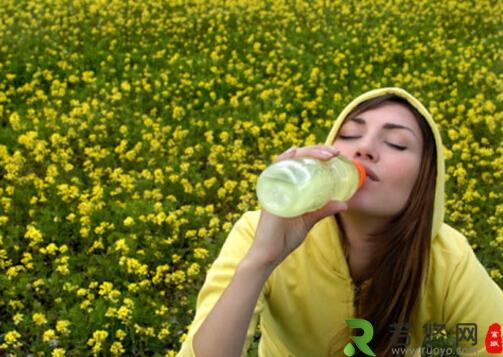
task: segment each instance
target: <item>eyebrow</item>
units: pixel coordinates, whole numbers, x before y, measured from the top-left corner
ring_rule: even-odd
[[[387,130],[398,129],[402,129],[410,131],[417,139],[417,135],[414,132],[413,130],[408,127],[402,125],[390,123],[386,123],[383,127],[383,129],[389,129]],[[349,120],[352,121],[360,125],[365,125],[366,123],[366,121],[362,118],[356,117]]]

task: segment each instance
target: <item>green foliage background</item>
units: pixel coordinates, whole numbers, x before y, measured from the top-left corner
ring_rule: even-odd
[[[466,235],[483,264],[499,286],[503,286],[502,164],[503,38],[503,3],[499,1],[263,1],[101,1],[24,1],[2,1],[0,16],[0,353],[15,355],[162,355],[173,356],[180,346],[194,313],[195,299],[206,272],[236,219],[246,210],[258,208],[254,190],[257,176],[277,154],[289,147],[323,142],[337,114],[356,96],[375,87],[401,86],[424,102],[441,128],[447,161],[446,220]]]

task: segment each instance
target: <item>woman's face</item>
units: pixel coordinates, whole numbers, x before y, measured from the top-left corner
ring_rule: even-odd
[[[389,218],[400,212],[404,207],[418,176],[423,146],[423,140],[421,131],[412,112],[404,105],[392,102],[385,102],[378,107],[368,110],[345,122],[342,126],[334,143],[335,147],[339,149],[342,155],[352,159],[358,159],[368,171],[364,186],[348,201],[348,209],[377,217]]]

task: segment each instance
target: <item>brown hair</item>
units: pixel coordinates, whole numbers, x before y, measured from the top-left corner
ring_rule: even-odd
[[[365,111],[390,102],[403,104],[413,113],[419,125],[424,141],[419,174],[404,209],[396,215],[385,230],[374,235],[373,257],[364,276],[370,279],[369,287],[361,292],[361,300],[357,310],[357,317],[370,321],[374,328],[374,336],[369,345],[376,355],[381,356],[391,355],[391,340],[390,325],[395,323],[401,326],[409,323],[413,308],[419,295],[421,285],[427,273],[430,246],[437,171],[435,142],[431,129],[422,115],[405,99],[393,94],[386,94],[361,103],[344,120],[352,118]],[[348,242],[339,215],[335,216],[342,234],[341,235],[342,243],[346,255],[348,251]],[[360,351],[354,356],[361,356]]]

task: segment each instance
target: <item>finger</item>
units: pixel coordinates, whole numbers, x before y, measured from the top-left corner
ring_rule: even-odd
[[[292,158],[296,155],[298,148],[294,147],[291,147],[286,151],[279,155],[277,157],[274,161],[275,162],[283,160]]]
[[[339,155],[339,150],[334,147],[330,147],[326,145],[325,146],[321,146],[315,145],[317,146],[312,146],[299,149],[296,154],[297,157],[312,157],[321,160],[328,160],[338,155]]]
[[[319,209],[312,212],[306,213],[304,219],[306,223],[306,226],[310,229],[320,220],[326,217],[339,213],[348,209],[347,203],[338,201],[330,201]]]
[[[281,160],[290,159],[294,157],[312,157],[321,160],[328,160],[340,154],[340,151],[336,147],[329,145],[320,145],[313,145],[305,147],[300,148],[292,147],[277,157],[274,162],[281,161]]]
[[[336,155],[339,155],[340,154],[340,150],[334,146],[330,145],[326,145],[325,147],[330,151]]]
[[[326,150],[331,152],[338,153],[339,151],[336,147],[332,145],[322,144],[317,144],[313,145],[304,147],[307,149],[311,149]]]

